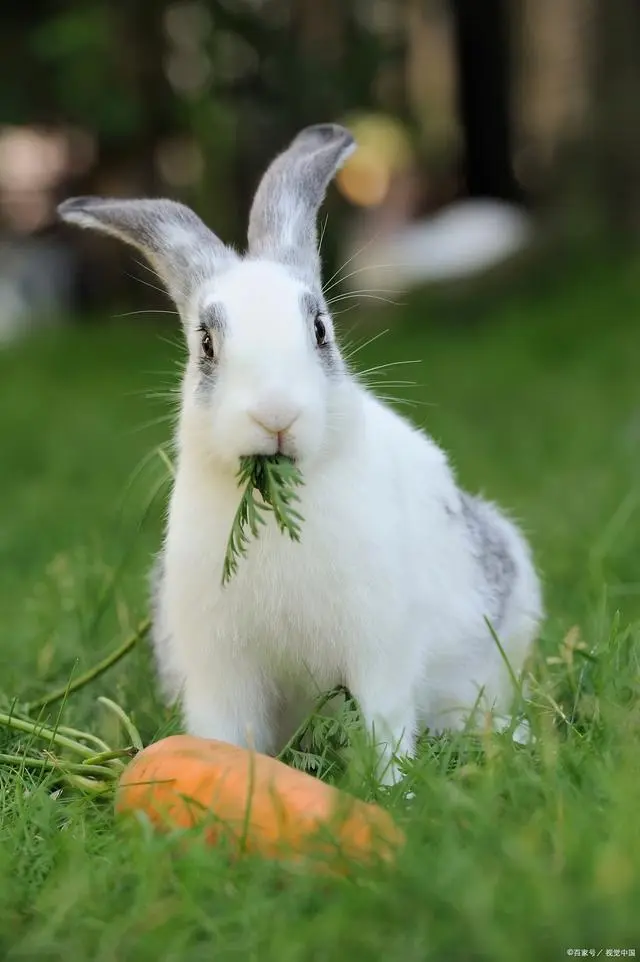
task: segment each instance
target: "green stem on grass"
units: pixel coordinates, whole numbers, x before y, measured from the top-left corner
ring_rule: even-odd
[[[84,687],[104,673],[124,657],[148,632],[151,626],[151,619],[146,617],[126,641],[100,662],[80,676],[74,681],[63,686],[28,704],[27,709],[29,713],[34,713],[48,707]]]
[[[60,760],[53,757],[41,758],[0,753],[0,763],[13,764],[18,766],[58,772],[63,775],[68,774],[81,774],[85,776],[93,775],[114,780],[117,772],[104,766],[96,765],[87,765]]]
[[[100,696],[97,700],[101,703],[117,716],[131,740],[132,744],[138,751],[142,751],[144,746],[140,735],[137,729],[125,711],[116,703],[104,696]]]
[[[93,750],[77,741],[60,734],[60,732],[46,727],[37,722],[20,718],[0,712],[0,725],[24,733],[49,741],[54,744],[68,749],[86,757],[90,757],[95,754]]]
[[[80,775],[71,773],[64,775],[65,779],[71,786],[84,792],[94,795],[111,794],[113,790],[113,781],[100,781],[90,778],[86,778]]]
[[[83,762],[83,766],[90,765],[100,764],[111,761],[120,761],[125,758],[132,758],[137,754],[138,749],[132,746],[122,749],[105,751],[99,754],[94,755],[88,758]],[[125,767],[122,763],[121,767]]]
[[[90,745],[92,745],[101,752],[107,752],[111,751],[110,746],[96,735],[67,726],[57,725],[56,731],[77,740],[81,743],[85,741]]]
[[[520,704],[519,709],[525,700],[523,694],[522,685],[515,673],[502,644],[490,620],[485,616],[485,620],[493,640],[497,647],[504,663],[514,688],[518,696]]]

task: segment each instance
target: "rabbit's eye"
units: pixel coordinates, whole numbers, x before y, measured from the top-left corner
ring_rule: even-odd
[[[201,336],[201,344],[202,350],[205,356],[210,359],[213,359],[214,355],[213,343],[211,336],[207,330],[203,330]]]
[[[317,316],[314,322],[314,328],[317,346],[322,347],[327,343],[327,334],[325,325],[320,316]]]

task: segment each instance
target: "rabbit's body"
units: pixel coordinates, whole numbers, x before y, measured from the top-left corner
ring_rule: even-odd
[[[333,339],[331,319],[320,288],[315,242],[315,213],[334,168],[351,148],[350,136],[339,127],[322,127],[303,132],[267,172],[251,212],[249,257],[245,260],[226,250],[191,213],[168,202],[136,202],[72,202],[64,214],[78,222],[106,229],[141,247],[163,276],[182,312],[191,357],[184,378],[177,444],[177,470],[154,596],[154,639],[159,671],[168,698],[182,697],[187,728],[195,734],[277,752],[320,692],[342,683],[353,693],[388,762],[393,749],[410,754],[419,728],[458,728],[478,703],[505,713],[513,693],[509,673],[485,619],[490,620],[515,673],[519,673],[542,616],[540,590],[527,545],[516,526],[490,504],[460,492],[443,451],[425,435],[362,388],[348,372]],[[239,456],[277,451],[296,457],[303,475],[300,510],[303,517],[301,542],[294,543],[269,520],[228,585],[221,586],[223,560],[240,495],[236,479]],[[153,203],[163,205],[152,221]]]
[[[482,685],[487,704],[504,712],[513,693],[504,661],[484,619],[489,618],[517,673],[535,632],[541,608],[537,585],[528,550],[516,528],[490,505],[459,491],[445,455],[435,443],[349,378],[343,377],[332,398],[341,423],[319,459],[305,470],[300,509],[304,519],[301,543],[294,543],[271,522],[252,545],[230,584],[221,586],[222,563],[240,494],[233,473],[212,461],[206,448],[194,441],[200,431],[199,411],[184,413],[178,436],[178,466],[161,569],[163,585],[157,596],[156,644],[169,698],[183,691],[187,726],[195,734],[245,743],[249,736],[260,751],[278,751],[320,692],[344,683],[358,700],[366,718],[409,751],[418,728],[457,727],[477,701]],[[274,267],[258,262],[243,266],[249,288],[253,276],[263,292]]]

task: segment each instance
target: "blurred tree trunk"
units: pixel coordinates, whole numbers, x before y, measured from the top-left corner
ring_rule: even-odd
[[[231,90],[227,95],[234,108],[237,143],[234,187],[239,221],[243,230],[253,193],[266,165],[306,124],[343,120],[352,109],[365,110],[379,107],[380,95],[377,84],[381,74],[386,73],[386,109],[405,112],[403,35],[398,28],[391,37],[377,31],[357,14],[354,3],[340,0],[267,0],[258,12],[250,13],[241,2],[220,4],[219,0],[213,0],[214,21],[243,37],[255,51],[257,64],[247,96]],[[327,262],[332,263],[332,236],[329,232],[322,244]],[[402,21],[403,4],[400,3],[395,17]]]
[[[114,58],[118,75],[125,80],[127,93],[134,105],[137,121],[134,132],[103,131],[96,124],[97,160],[89,169],[60,185],[60,197],[72,194],[116,194],[154,197],[164,192],[165,187],[159,176],[156,160],[158,144],[175,128],[175,97],[164,73],[164,56],[165,42],[162,30],[162,14],[166,4],[157,0],[133,0],[126,6],[111,5],[108,21]],[[148,303],[164,306],[166,301],[159,283],[149,276],[146,266],[138,267],[135,262],[146,262],[124,245],[113,243],[105,244],[104,239],[89,233],[82,236],[67,234],[82,266],[83,307],[90,309],[102,306],[106,291],[111,302],[135,303],[142,298]]]
[[[156,163],[156,153],[159,143],[173,128],[175,99],[164,70],[165,39],[162,30],[162,15],[165,4],[152,0],[131,0],[126,6],[126,15],[120,10],[120,34],[122,45],[121,69],[129,73],[131,89],[141,106],[139,122],[135,136],[129,141],[128,150],[138,183],[139,192],[148,196],[155,196],[162,188]]]
[[[467,194],[472,197],[490,197],[510,201],[522,201],[522,192],[513,174],[510,105],[510,26],[506,0],[451,0],[458,79],[458,107],[464,146],[464,178]]]
[[[594,27],[595,60],[594,69],[594,96],[595,114],[594,133],[595,193],[607,228],[620,239],[639,236],[640,231],[640,5],[637,0],[596,0]]]

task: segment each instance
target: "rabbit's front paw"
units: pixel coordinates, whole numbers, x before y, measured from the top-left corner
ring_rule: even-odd
[[[395,786],[403,780],[403,759],[412,757],[415,748],[416,728],[416,712],[408,685],[401,683],[389,685],[389,674],[380,674],[373,677],[369,676],[349,686],[360,707],[364,723],[375,749],[375,767],[378,784],[384,786]]]

